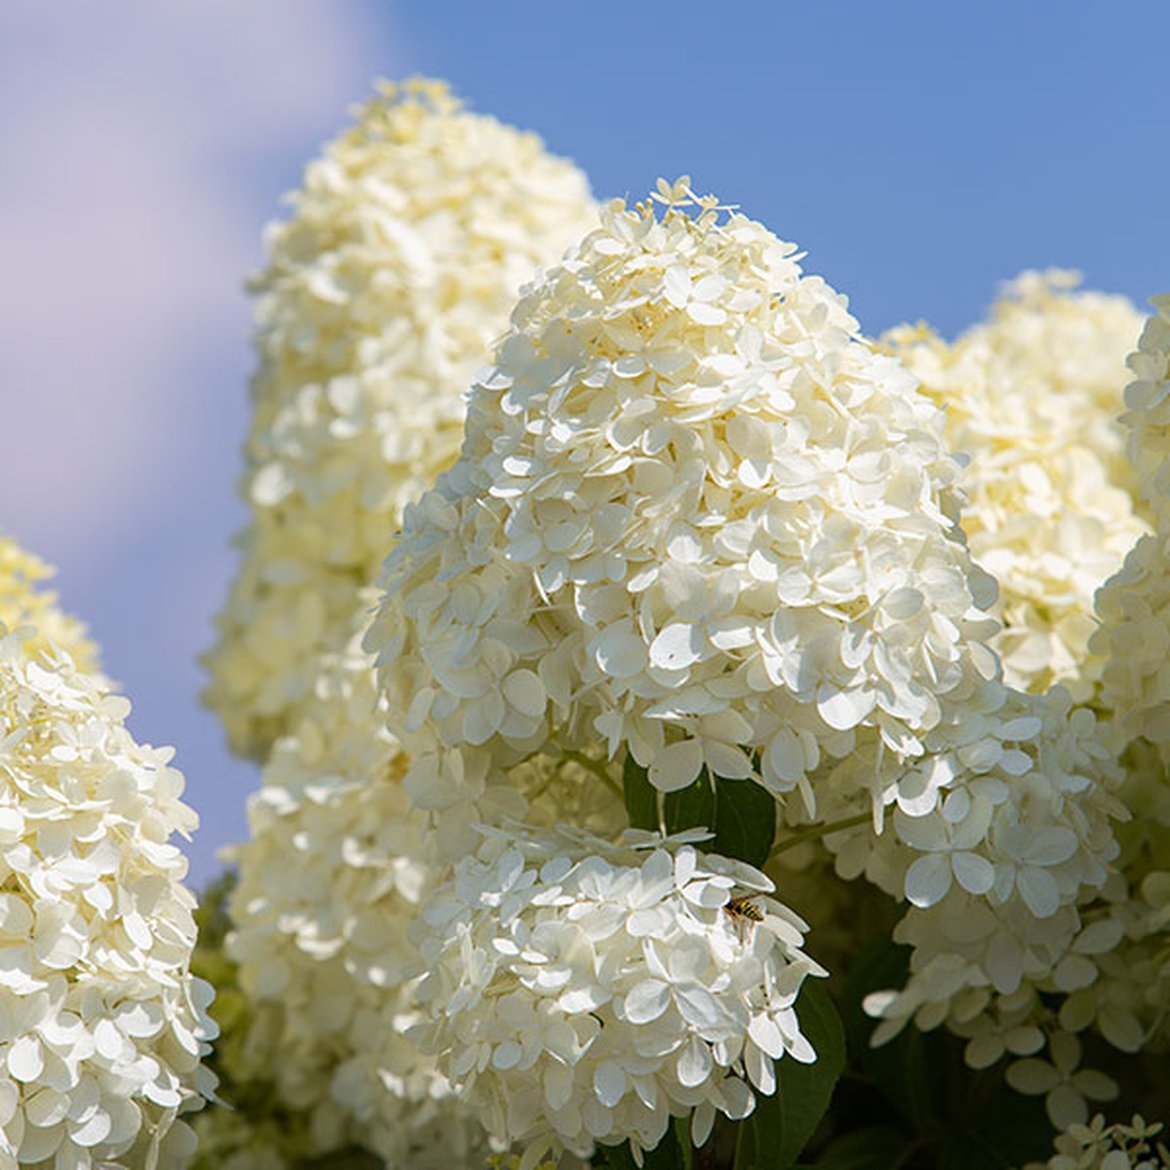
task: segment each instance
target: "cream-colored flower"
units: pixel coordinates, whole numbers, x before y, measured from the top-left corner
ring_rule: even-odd
[[[1065,1129],[1074,1124],[1084,1124],[1089,1118],[1087,1100],[1110,1101],[1117,1097],[1119,1088],[1115,1081],[1098,1071],[1080,1068],[1081,1046],[1076,1037],[1068,1032],[1058,1031],[1047,1038],[1051,1060],[1030,1057],[1010,1063],[1005,1072],[1007,1083],[1020,1092],[1030,1095],[1044,1095],[1048,1116],[1056,1128]]]
[[[406,759],[376,718],[372,668],[364,662],[360,669],[337,669],[319,678],[316,697],[304,709],[294,734],[278,739],[262,777],[262,789],[249,800],[250,840],[232,850],[240,875],[229,906],[234,928],[226,949],[239,964],[239,984],[256,1010],[252,1047],[265,1053],[257,1071],[271,1079],[282,1102],[309,1116],[314,1152],[322,1155],[354,1142],[376,1152],[390,1170],[459,1165],[488,1151],[480,1131],[455,1109],[444,1079],[402,1034],[416,1017],[411,995],[420,970],[417,956],[405,933],[435,880],[426,816],[412,809],[400,782]]]
[[[942,447],[942,419],[900,365],[862,340],[842,298],[817,277],[802,276],[791,246],[739,213],[726,216],[707,198],[692,216],[686,196],[662,215],[613,203],[596,233],[524,293],[493,366],[472,389],[463,457],[405,516],[403,536],[386,564],[384,601],[365,645],[377,651],[392,726],[414,758],[405,782],[419,804],[442,811],[476,799],[510,767],[551,742],[619,757],[624,746],[662,792],[687,787],[704,769],[728,778],[754,778],[782,799],[798,791],[810,813],[818,801],[810,778],[824,762],[850,757],[863,741],[900,762],[922,757],[927,734],[1001,703],[996,660],[980,643],[996,628],[979,611],[994,599],[994,583],[972,567],[953,523],[958,466]],[[885,791],[859,794],[879,807],[896,799],[897,780]]]
[[[321,655],[340,652],[406,503],[420,493],[457,454],[462,431],[463,393],[494,339],[506,329],[508,310],[520,285],[597,222],[585,180],[573,165],[548,153],[536,137],[464,109],[439,82],[415,81],[399,86],[386,84],[358,113],[358,119],[308,169],[290,219],[268,230],[269,267],[254,281],[259,366],[252,384],[254,411],[242,490],[252,521],[241,535],[242,565],[219,623],[219,641],[206,660],[213,679],[205,697],[225,722],[234,751],[261,758],[314,693]]]
[[[1136,351],[1128,358],[1133,380],[1126,389],[1125,398],[1128,412],[1122,421],[1131,429],[1127,450],[1141,486],[1141,494],[1159,522],[1161,532],[1170,517],[1170,386],[1170,293],[1150,299],[1157,313],[1147,321]]]
[[[98,670],[98,653],[82,622],[58,609],[56,595],[41,588],[41,583],[52,575],[53,570],[37,557],[25,551],[11,538],[0,535],[0,621],[11,629],[26,625],[34,626],[37,638],[49,640],[69,654],[78,670],[93,673]]]
[[[875,1035],[880,1043],[912,1021],[923,1030],[944,1024],[969,1040],[967,1058],[979,1068],[1011,1046],[1002,1037],[1038,1020],[1039,992],[1070,992],[1096,979],[1095,958],[1120,941],[1116,925],[1086,924],[1080,910],[1105,890],[1119,852],[1113,824],[1126,813],[1117,796],[1121,773],[1098,740],[1099,728],[1088,710],[1071,708],[1068,694],[1057,688],[1042,697],[1012,692],[996,719],[968,723],[969,740],[954,749],[931,754],[925,767],[919,804],[908,782],[902,788],[912,798],[901,801],[881,836],[859,827],[827,837],[845,877],[861,873],[910,906],[893,935],[913,948],[910,977],[902,990],[872,995],[866,1009],[883,1018]]]
[[[1130,1122],[1106,1125],[1104,1116],[1098,1113],[1089,1124],[1077,1123],[1068,1126],[1055,1140],[1056,1153],[1046,1164],[1047,1170],[1166,1170],[1170,1165],[1170,1152],[1160,1138],[1164,1127],[1161,1123],[1147,1124],[1140,1115],[1135,1115]]]
[[[456,864],[452,879],[428,900],[415,933],[427,972],[417,992],[423,1019],[413,1033],[494,1137],[524,1147],[523,1166],[563,1148],[587,1159],[596,1145],[629,1141],[637,1156],[658,1146],[672,1117],[691,1113],[694,1144],[705,1142],[717,1111],[738,1119],[752,1112],[756,1094],[776,1092],[775,1060],[814,1061],[817,1055],[800,1028],[798,995],[804,976],[825,974],[802,950],[804,923],[769,895],[772,882],[748,865],[697,851],[686,834],[670,838],[632,831],[617,846],[564,825],[548,831],[511,826],[488,833],[478,852]]]
[[[176,831],[187,837],[198,819],[180,800],[184,778],[169,765],[172,751],[136,744],[123,724],[130,707],[98,677],[79,670],[66,651],[24,626],[11,631],[0,623],[0,1062],[0,1165],[51,1164],[56,1167],[153,1167],[162,1149],[168,1165],[182,1165],[190,1151],[190,1129],[174,1118],[210,1092],[213,1080],[200,1063],[215,1029],[205,1012],[213,990],[187,973],[195,936],[194,897],[181,885],[187,862],[169,838]]]
[[[946,410],[947,445],[970,460],[962,483],[969,495],[961,516],[974,559],[999,581],[1003,630],[993,644],[1003,660],[1006,680],[1022,689],[1039,692],[1059,681],[1082,702],[1092,695],[1096,665],[1086,663],[1096,588],[1119,567],[1131,544],[1149,528],[1135,509],[1136,480],[1124,457],[1124,437],[1118,422],[1126,380],[1125,359],[1139,336],[1143,318],[1126,298],[1076,290],[1076,273],[1026,273],[1010,285],[988,319],[949,345],[923,327],[900,327],[882,340],[921,381],[923,391]]]

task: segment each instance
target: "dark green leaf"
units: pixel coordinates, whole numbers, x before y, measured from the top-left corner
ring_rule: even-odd
[[[689,1138],[689,1120],[681,1119],[669,1126],[662,1140],[655,1149],[644,1154],[643,1163],[645,1170],[691,1170],[691,1150]],[[599,1147],[605,1158],[604,1165],[611,1170],[637,1170],[628,1142],[616,1147]]]
[[[684,789],[667,794],[664,798],[664,819],[667,831],[673,833],[692,828],[714,829],[716,816],[714,787],[704,767],[696,781]]]
[[[684,1170],[693,1170],[693,1149],[690,1135],[691,1131],[690,1116],[675,1119],[672,1126],[676,1142],[681,1153],[681,1165]]]
[[[720,855],[741,860],[755,866],[762,866],[772,849],[776,828],[776,805],[773,796],[764,788],[750,780],[731,780],[716,778],[715,788],[717,800],[714,827],[716,835],[710,851]]]
[[[872,1126],[843,1135],[829,1144],[818,1158],[816,1164],[819,1170],[886,1170],[898,1164],[899,1156],[903,1154],[912,1140],[906,1133],[895,1128],[882,1126]]]
[[[1007,1087],[999,1067],[976,1073],[968,1071],[965,1086],[967,1098],[979,1096],[978,1089],[989,1089],[990,1100],[976,1112],[968,1112],[961,1124],[954,1127],[954,1144],[959,1145],[965,1136],[969,1144],[981,1146],[993,1160],[986,1161],[987,1166],[1014,1167],[1033,1162],[1042,1162],[1051,1156],[1054,1134],[1046,1112],[1043,1097],[1020,1095]],[[956,1167],[963,1164],[958,1161],[953,1161]]]
[[[819,983],[808,979],[802,987],[796,1007],[801,1029],[817,1051],[817,1060],[809,1065],[803,1065],[786,1056],[776,1064],[777,1090],[771,1097],[757,1096],[756,1110],[742,1125],[734,1170],[790,1170],[826,1113],[837,1081],[845,1064],[845,1037],[839,1014],[828,993]]]
[[[631,755],[627,754],[623,769],[623,786],[625,803],[631,827],[649,830],[657,830],[659,826],[657,792],[649,782],[647,770],[638,765]]]
[[[1011,1163],[1005,1161],[980,1140],[969,1134],[962,1134],[947,1142],[939,1149],[938,1162],[938,1170],[1011,1170]]]
[[[599,1150],[603,1157],[601,1165],[612,1170],[637,1170],[637,1165],[626,1142],[621,1145],[613,1147],[600,1145]]]

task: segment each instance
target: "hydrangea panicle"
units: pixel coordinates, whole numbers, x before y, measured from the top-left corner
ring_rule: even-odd
[[[661,792],[686,788],[706,767],[717,776],[754,779],[785,801],[793,793],[811,813],[818,799],[810,777],[866,740],[902,762],[921,757],[929,733],[1001,703],[996,660],[982,643],[996,628],[981,611],[995,599],[993,582],[971,565],[955,523],[959,466],[943,449],[942,418],[899,364],[863,340],[841,297],[818,277],[802,275],[793,246],[709,197],[693,197],[686,180],[657,192],[666,210],[607,206],[599,229],[524,292],[493,365],[472,388],[462,458],[407,514],[382,579],[386,594],[365,645],[376,652],[391,725],[414,757],[406,783],[417,801],[441,812],[479,798],[515,764],[552,740],[573,750],[628,750]],[[896,785],[872,801],[891,803]]]
[[[205,660],[212,677],[205,697],[224,722],[233,751],[263,759],[276,737],[291,730],[299,707],[312,700],[321,656],[341,654],[365,623],[355,620],[374,600],[361,591],[371,585],[403,507],[456,457],[462,428],[464,389],[506,323],[507,310],[521,284],[596,223],[585,178],[570,162],[548,154],[537,137],[466,110],[441,82],[417,80],[398,85],[386,83],[357,113],[357,120],[308,168],[290,218],[267,231],[268,268],[254,280],[259,366],[252,382],[253,416],[241,489],[252,520],[239,539],[243,561],[219,624],[219,640]]]
[[[961,519],[975,560],[999,581],[1003,630],[992,643],[1003,659],[1006,680],[1020,688],[1039,693],[1054,683],[1065,684],[1080,702],[1090,698],[1099,664],[1089,660],[1088,641],[1093,628],[1093,594],[1147,527],[1137,505],[1134,474],[1124,457],[1124,436],[1116,420],[1122,409],[1126,359],[1142,328],[1142,316],[1126,298],[1078,289],[1079,274],[1055,270],[1025,273],[1008,285],[987,319],[948,344],[922,326],[897,328],[882,341],[921,380],[924,393],[945,409],[947,446],[970,459],[962,482],[968,496]]]
[[[98,669],[98,650],[87,636],[84,625],[75,617],[59,610],[56,595],[43,589],[40,584],[52,575],[53,570],[37,557],[22,548],[13,540],[0,534],[0,620],[10,629],[27,625],[34,627],[39,638],[47,639],[68,653],[78,670],[96,673]]]
[[[173,751],[136,744],[123,724],[130,706],[98,676],[79,670],[66,650],[28,625],[10,629],[0,622],[0,952],[0,1060],[6,1075],[0,1085],[0,1163],[146,1170],[164,1156],[167,1166],[184,1166],[192,1148],[191,1131],[175,1117],[211,1093],[215,1079],[200,1065],[216,1029],[206,1012],[213,989],[188,973],[195,938],[194,897],[181,885],[188,863],[169,837],[194,830],[198,818],[180,799],[184,778],[169,765]],[[60,617],[45,624],[58,631],[71,628]]]
[[[628,1140],[636,1159],[659,1144],[672,1117],[690,1115],[694,1145],[704,1144],[717,1112],[739,1119],[753,1111],[756,1093],[776,1092],[775,1061],[784,1058],[811,1063],[817,1056],[800,1028],[798,995],[804,978],[826,973],[802,952],[804,922],[771,896],[772,882],[751,866],[696,850],[701,831],[668,837],[632,830],[617,845],[565,825],[542,831],[512,825],[485,832],[481,848],[455,865],[451,879],[430,897],[413,932],[427,971],[418,991],[423,1019],[413,1033],[494,1137],[524,1147],[524,1165],[564,1149],[588,1159],[598,1143],[613,1145]],[[737,899],[750,899],[755,911],[746,930],[728,910]]]

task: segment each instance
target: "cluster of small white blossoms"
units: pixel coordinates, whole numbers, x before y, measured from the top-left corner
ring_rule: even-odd
[[[1100,704],[1112,721],[1095,728],[1087,711],[1073,712],[1070,723],[1081,742],[1079,752],[1067,738],[1061,752],[1052,734],[1033,774],[1013,783],[1011,804],[1021,793],[1033,812],[1047,804],[1043,830],[1015,831],[1017,845],[1032,861],[1033,874],[1017,866],[1016,886],[1025,901],[1010,918],[995,906],[1004,862],[964,839],[961,853],[950,843],[955,881],[967,891],[903,922],[897,936],[916,945],[912,979],[900,994],[875,998],[870,1007],[887,1019],[877,1034],[892,1032],[909,1018],[924,1028],[943,1022],[968,1039],[967,1062],[982,1068],[1008,1053],[1018,1057],[1007,1069],[1007,1080],[1019,1090],[1044,1095],[1050,1117],[1059,1128],[1087,1121],[1091,1102],[1109,1100],[1119,1092],[1116,1083],[1092,1068],[1083,1068],[1081,1035],[1092,1029],[1123,1054],[1166,1045],[1165,1006],[1170,1000],[1170,955],[1165,944],[1170,915],[1170,793],[1165,784],[1164,690],[1155,681],[1164,668],[1156,646],[1167,646],[1170,596],[1159,555],[1169,517],[1158,504],[1150,466],[1142,470],[1142,492],[1159,527],[1155,534],[1142,537],[1122,568],[1097,595],[1102,625],[1091,646],[1103,663]],[[1139,352],[1129,360],[1138,380],[1126,390],[1127,423],[1146,445],[1154,428],[1144,425],[1145,411],[1161,402],[1167,383],[1167,330],[1154,319],[1143,333]],[[904,873],[909,897],[916,867],[919,877],[942,875],[942,862],[921,860],[899,868],[886,859],[886,880]],[[996,809],[985,834],[985,845],[1005,842],[995,827]],[[995,914],[973,904],[983,884]],[[1054,692],[1035,700],[1038,709],[1052,705]],[[937,934],[932,949],[921,944],[930,930]],[[1129,445],[1138,468],[1140,443]],[[1035,784],[1040,774],[1049,781],[1041,791]]]
[[[188,863],[169,838],[175,831],[187,837],[198,819],[180,800],[184,778],[168,764],[173,752],[137,744],[123,725],[130,706],[98,677],[78,670],[69,655],[24,625],[11,630],[0,623],[0,1068],[0,1166],[41,1165],[59,1170],[184,1164],[192,1149],[190,1129],[175,1117],[210,1093],[215,1080],[200,1064],[215,1030],[206,1012],[213,990],[187,970],[195,938],[194,897],[181,885]]]
[[[1170,518],[1170,359],[1170,293],[1150,298],[1156,314],[1146,322],[1137,350],[1128,360],[1133,380],[1126,389],[1125,400],[1128,411],[1122,420],[1129,429],[1127,452],[1139,481],[1141,495],[1160,524]]]
[[[1094,956],[1095,969],[1060,1007],[1061,1025],[1078,1032],[1092,1028],[1123,1053],[1145,1049],[1165,1051],[1170,1044],[1165,1005],[1170,1001],[1170,792],[1165,779],[1170,756],[1170,728],[1166,716],[1170,687],[1165,658],[1170,651],[1170,589],[1166,553],[1170,532],[1170,504],[1163,466],[1170,449],[1166,439],[1166,399],[1170,391],[1170,295],[1153,299],[1159,313],[1146,324],[1136,353],[1128,360],[1135,379],[1126,390],[1127,413],[1123,420],[1130,430],[1129,453],[1140,481],[1140,492],[1155,522],[1155,531],[1139,540],[1120,569],[1096,595],[1100,624],[1091,648],[1103,659],[1100,702],[1113,720],[1111,744],[1126,773],[1118,796],[1133,818],[1118,830],[1117,872],[1097,913],[1113,932],[1114,945]]]
[[[1032,1164],[1025,1170],[1165,1170],[1170,1167],[1170,1149],[1159,1139],[1164,1127],[1162,1123],[1149,1124],[1139,1115],[1133,1117],[1129,1123],[1106,1124],[1104,1116],[1099,1114],[1089,1124],[1079,1123],[1069,1127],[1055,1139],[1056,1153],[1046,1164]]]
[[[382,582],[387,592],[365,645],[376,652],[392,727],[414,757],[405,782],[417,802],[435,810],[478,798],[503,770],[553,741],[565,749],[603,743],[613,759],[624,744],[660,791],[682,789],[706,766],[719,777],[756,779],[782,799],[795,791],[814,809],[813,771],[871,741],[901,760],[921,757],[928,733],[1002,702],[996,659],[980,642],[998,628],[980,612],[994,600],[994,582],[972,567],[954,521],[959,467],[941,443],[942,417],[900,365],[862,340],[842,298],[817,277],[802,275],[794,249],[759,224],[703,198],[693,216],[687,183],[660,192],[666,212],[611,203],[597,232],[523,294],[493,366],[472,389],[462,458],[407,514]],[[897,781],[871,798],[881,806],[897,799]]]
[[[798,994],[805,976],[826,973],[801,951],[805,923],[768,895],[773,883],[752,866],[695,850],[703,832],[668,837],[632,830],[616,845],[565,825],[548,831],[510,825],[486,834],[478,851],[456,863],[452,879],[428,899],[413,933],[428,971],[416,992],[425,1018],[412,1033],[498,1140],[523,1146],[523,1168],[562,1148],[587,1159],[597,1144],[629,1143],[636,1159],[659,1144],[672,1118],[691,1114],[692,1140],[703,1145],[719,1111],[731,1118],[745,1118],[755,1106],[755,1094],[776,1091],[775,1060],[814,1061],[817,1055],[800,1029]],[[745,898],[754,906],[750,917],[740,909]]]
[[[1094,639],[1094,650],[1105,659],[1100,700],[1111,710],[1127,738],[1144,738],[1158,746],[1170,743],[1170,569],[1167,546],[1170,541],[1170,431],[1170,294],[1152,299],[1158,313],[1148,321],[1130,364],[1134,379],[1124,392],[1128,411],[1124,418],[1130,432],[1129,452],[1140,479],[1139,489],[1155,520],[1157,530],[1138,541],[1115,576],[1100,591],[1097,601],[1102,628]]]
[[[536,136],[466,111],[440,82],[419,80],[400,85],[385,84],[358,113],[358,121],[309,166],[290,219],[268,229],[269,268],[254,280],[259,364],[252,386],[254,412],[241,491],[253,517],[240,537],[243,563],[219,623],[219,642],[206,659],[213,679],[205,697],[225,722],[234,751],[261,758],[314,690],[319,656],[339,652],[354,632],[353,618],[373,601],[360,591],[372,582],[405,502],[419,494],[455,458],[462,432],[463,392],[505,324],[519,286],[597,222],[585,178],[570,162],[550,155]]]
[[[418,970],[417,953],[405,942],[406,929],[435,879],[434,846],[437,841],[461,850],[481,838],[458,817],[444,819],[432,837],[425,815],[412,808],[400,783],[407,761],[397,743],[379,724],[372,669],[358,671],[337,666],[319,677],[314,702],[303,709],[294,734],[278,740],[262,773],[262,789],[249,800],[250,841],[232,850],[240,878],[231,898],[228,952],[239,964],[239,982],[255,1009],[256,1042],[267,1050],[263,1073],[273,1079],[282,1101],[308,1116],[316,1148],[323,1153],[356,1141],[380,1155],[388,1167],[448,1166],[482,1150],[482,1134],[458,1111],[434,1065],[401,1037],[412,1016],[411,996]],[[580,763],[545,755],[515,770],[516,789],[502,790],[493,819],[523,814],[531,823],[550,824],[559,817],[608,834],[626,824],[624,804]]]
[[[307,1115],[318,1154],[356,1142],[378,1154],[388,1168],[457,1165],[472,1153],[486,1153],[480,1134],[452,1106],[446,1083],[401,1035],[414,1018],[410,994],[418,973],[417,953],[406,942],[405,933],[434,878],[425,817],[412,809],[399,782],[406,762],[396,742],[377,722],[371,669],[337,669],[319,679],[317,698],[306,708],[294,734],[278,740],[264,769],[261,789],[249,801],[250,841],[232,851],[240,874],[229,905],[234,928],[227,945],[228,954],[239,963],[238,982],[255,1009],[255,1027],[272,1063],[265,1068],[283,1102]]]
[[[962,484],[969,495],[961,518],[975,561],[997,579],[1001,590],[997,611],[1005,626],[993,644],[1002,659],[1008,683],[1038,693],[1055,683],[1066,685],[1080,702],[1091,698],[1096,665],[1087,665],[1089,637],[1094,627],[1093,595],[1148,527],[1136,507],[1134,474],[1124,456],[1124,438],[1118,422],[1126,380],[1125,360],[1141,332],[1143,317],[1125,297],[1078,291],[1076,273],[1026,273],[1008,286],[987,320],[948,345],[924,327],[900,327],[882,340],[922,382],[923,392],[946,409],[948,447],[970,459]]]
[[[78,670],[93,673],[98,671],[98,654],[83,625],[77,618],[58,608],[56,595],[41,588],[41,583],[52,576],[53,570],[36,556],[26,551],[12,539],[0,534],[0,620],[10,629],[28,624],[36,629],[36,639],[46,640],[67,653]]]
[[[1097,982],[1100,964],[1125,933],[1119,920],[1086,907],[1108,891],[1120,849],[1113,827],[1128,815],[1117,794],[1122,778],[1091,711],[1073,708],[1066,690],[1056,688],[1040,697],[1011,691],[996,716],[967,721],[967,742],[935,751],[919,772],[921,792],[915,796],[908,782],[882,835],[859,827],[827,836],[843,877],[864,876],[910,908],[893,932],[895,940],[912,946],[910,978],[901,990],[871,994],[865,1009],[881,1019],[872,1040],[882,1044],[912,1021],[924,1031],[943,1024],[968,1041],[964,1055],[971,1068],[988,1067],[1006,1054],[1033,1057],[1046,1045],[1060,1054],[1086,1024],[1083,1005],[1070,1005],[1073,995]],[[1049,1095],[1049,1110],[1058,1125],[1086,1119],[1084,1097],[1101,1100],[1116,1088],[1092,1070],[1068,1070],[1078,1083],[1052,1096],[1048,1073],[1033,1077],[1038,1058],[1022,1071],[1017,1087]],[[1066,1009],[1059,1014],[1044,1007],[1043,992],[1066,999]],[[861,759],[838,771],[878,766]]]

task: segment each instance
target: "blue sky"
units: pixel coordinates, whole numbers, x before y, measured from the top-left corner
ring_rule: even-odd
[[[950,335],[979,318],[999,282],[1027,267],[1078,267],[1092,286],[1142,299],[1170,288],[1170,162],[1165,125],[1170,6],[1163,2],[904,3],[556,4],[461,0],[440,4],[302,0],[207,0],[182,7],[137,0],[33,6],[0,0],[0,256],[0,381],[7,441],[0,467],[0,526],[59,566],[58,589],[102,641],[108,668],[136,704],[131,724],[142,739],[174,745],[204,826],[190,852],[197,883],[216,873],[215,849],[244,834],[244,803],[257,771],[228,757],[216,722],[196,704],[202,678],[196,663],[233,568],[228,538],[245,517],[232,495],[246,421],[249,309],[240,284],[261,261],[260,231],[310,158],[376,76],[443,75],[479,110],[534,130],[585,168],[598,195],[642,195],[658,176],[684,173],[808,250],[806,266],[846,293],[868,332],[922,316]]]

